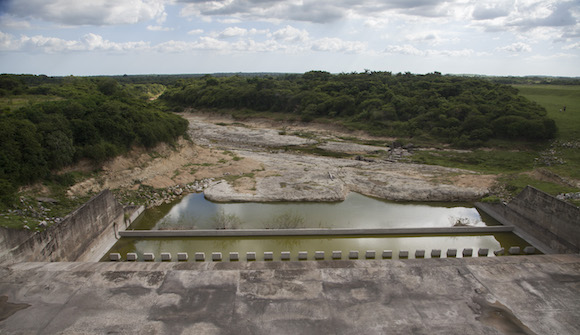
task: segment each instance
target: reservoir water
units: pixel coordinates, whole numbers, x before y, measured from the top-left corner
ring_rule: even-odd
[[[215,203],[207,201],[201,193],[188,195],[173,203],[146,210],[128,229],[213,229],[225,220],[234,222],[237,228],[277,228],[288,223],[297,228],[395,228],[450,227],[460,223],[475,226],[498,225],[496,221],[479,212],[470,204],[447,203],[443,204],[397,203],[379,200],[354,193],[349,194],[344,202],[334,203]],[[403,236],[307,237],[211,237],[149,238],[121,238],[102,260],[107,260],[109,252],[120,252],[123,258],[129,252],[136,252],[142,260],[142,253],[151,252],[158,255],[162,252],[169,252],[174,255],[179,252],[187,252],[192,259],[195,252],[204,252],[209,259],[212,252],[221,252],[226,262],[230,252],[238,252],[243,261],[247,252],[255,252],[258,260],[263,260],[263,252],[274,252],[274,260],[279,260],[281,251],[291,251],[291,260],[297,260],[299,251],[307,251],[311,260],[315,251],[325,251],[325,259],[331,259],[332,251],[342,251],[345,260],[350,250],[358,250],[362,259],[366,250],[375,250],[379,259],[383,250],[393,250],[393,258],[397,258],[399,250],[409,250],[409,258],[414,258],[414,250],[425,250],[428,259],[431,249],[441,249],[444,258],[446,249],[457,249],[459,258],[464,248],[473,248],[475,257],[479,248],[489,248],[489,256],[494,256],[492,251],[513,246],[526,247],[528,243],[512,233],[470,235]]]

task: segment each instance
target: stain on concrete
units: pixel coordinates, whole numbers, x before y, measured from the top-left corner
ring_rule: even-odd
[[[8,302],[8,297],[6,296],[0,296],[0,321],[2,321],[6,319],[14,314],[19,311],[27,308],[31,306],[32,305],[26,304],[12,303]]]
[[[532,331],[526,326],[514,315],[512,311],[498,301],[491,303],[484,299],[476,296],[473,300],[480,308],[479,313],[481,315],[475,318],[487,326],[494,328],[505,335],[538,335]]]

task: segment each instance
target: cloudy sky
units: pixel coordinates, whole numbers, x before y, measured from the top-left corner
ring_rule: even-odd
[[[0,0],[0,72],[57,75],[152,74],[235,72],[303,72],[311,70],[324,70],[335,73],[370,70],[379,71],[426,73],[435,71],[459,74],[580,76],[580,0],[240,0]]]

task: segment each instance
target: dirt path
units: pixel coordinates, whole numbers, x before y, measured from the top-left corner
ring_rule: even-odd
[[[365,145],[345,140],[356,135],[330,126],[255,120],[240,122],[227,117],[198,114],[183,114],[190,123],[189,134],[193,142],[181,140],[174,149],[164,144],[152,152],[136,151],[107,163],[98,177],[89,179],[72,187],[68,194],[84,194],[108,188],[136,189],[141,185],[162,188],[186,184],[206,178],[212,178],[216,181],[205,190],[206,198],[216,201],[340,201],[351,191],[385,199],[405,201],[473,201],[485,195],[495,180],[495,176],[481,175],[470,171],[433,166],[401,163],[396,159],[409,153],[402,149],[392,151],[386,146]],[[308,150],[318,150],[349,158],[334,158],[307,154]],[[387,142],[391,139],[378,139]]]

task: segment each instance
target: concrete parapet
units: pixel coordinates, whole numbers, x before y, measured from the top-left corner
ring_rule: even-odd
[[[473,249],[471,248],[464,248],[462,252],[463,257],[472,257],[473,255]]]
[[[205,253],[201,252],[196,252],[195,255],[195,261],[205,261]]]
[[[213,252],[212,255],[212,261],[221,261],[222,259],[222,253],[220,252]]]
[[[478,252],[478,256],[481,257],[487,257],[489,253],[489,249],[487,248],[479,248]]]
[[[399,258],[408,258],[409,256],[409,251],[405,250],[400,250],[399,253]]]
[[[229,256],[230,261],[238,261],[239,259],[239,253],[237,252],[231,252],[230,251]]]
[[[188,253],[184,252],[181,252],[177,253],[177,260],[180,261],[187,261],[188,259]]]
[[[172,258],[171,253],[164,252],[160,254],[161,260],[162,261],[171,261]]]
[[[425,250],[419,249],[420,250],[416,250],[415,254],[415,258],[424,258],[425,256]]]
[[[256,253],[254,252],[248,252],[247,251],[246,256],[247,261],[255,261],[256,259]]]
[[[392,257],[393,253],[392,250],[383,250],[382,254],[382,258],[387,259],[393,258]]]
[[[432,249],[431,252],[431,257],[434,258],[440,258],[441,256],[441,249]]]
[[[342,257],[342,251],[332,251],[332,259],[341,259]]]
[[[121,256],[120,253],[110,253],[109,257],[110,261],[119,261],[121,260]]]
[[[449,257],[456,257],[457,255],[457,249],[448,249],[446,254],[448,258]]]
[[[325,255],[325,252],[323,251],[315,251],[315,256],[314,256],[316,260],[323,260]]]
[[[264,260],[267,261],[272,261],[273,259],[273,252],[264,252]]]
[[[511,255],[518,255],[522,252],[521,251],[520,247],[516,246],[513,246],[508,249],[508,253]]]
[[[306,251],[300,251],[298,254],[298,259],[301,260],[307,260],[308,256],[308,252]]]
[[[500,256],[505,254],[505,249],[503,248],[499,248],[501,249],[495,250],[493,253],[495,254],[493,255]]]
[[[126,258],[127,261],[137,261],[138,255],[135,253],[127,253]]]
[[[376,255],[376,254],[375,250],[367,250],[365,253],[365,258],[368,259],[375,259]]]
[[[291,252],[289,251],[283,251],[285,252],[281,252],[281,260],[290,260],[291,258]]]
[[[523,250],[524,253],[527,254],[534,254],[536,251],[535,247],[531,246],[526,246]]]
[[[155,259],[155,255],[152,253],[144,253],[143,256],[144,261],[154,261]]]
[[[359,258],[359,254],[358,251],[351,250],[350,252],[349,250],[349,259],[357,259]]]

